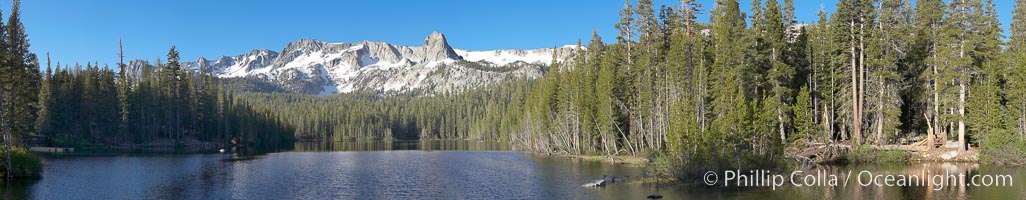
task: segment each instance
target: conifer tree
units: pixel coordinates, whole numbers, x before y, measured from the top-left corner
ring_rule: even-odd
[[[620,17],[620,21],[613,26],[618,30],[619,34],[617,38],[619,43],[624,43],[626,47],[626,51],[627,67],[628,71],[630,70],[630,66],[632,63],[631,56],[630,52],[632,52],[631,44],[634,36],[632,28],[634,21],[634,10],[631,5],[629,0],[625,0],[624,7],[619,13]]]
[[[1008,106],[1013,115],[1012,121],[1014,122],[1013,130],[1026,138],[1026,0],[1016,0],[1010,27],[1010,34],[1008,43],[1008,47],[1005,54],[1008,68],[1003,70],[1007,72],[1008,98]]]
[[[948,101],[952,102],[949,116],[955,123],[953,128],[957,134],[958,148],[960,152],[964,152],[967,148],[967,127],[965,115],[966,107],[966,102],[972,78],[971,74],[978,73],[978,67],[974,66],[972,58],[967,53],[972,52],[971,40],[975,39],[974,35],[970,32],[974,25],[972,13],[974,13],[977,5],[973,5],[975,0],[954,0],[949,2],[947,8],[949,14],[945,21],[945,25],[941,31],[941,37],[940,41],[945,46],[938,52],[941,56],[940,60],[946,64],[940,78],[941,82],[948,82],[952,84],[943,91],[952,93],[951,97]]]
[[[795,137],[792,137],[792,140],[796,140],[797,138],[810,139],[820,132],[819,127],[815,122],[814,119],[815,118],[812,105],[811,92],[807,86],[802,86],[798,93],[794,106],[793,106],[795,130]]]
[[[787,36],[785,24],[780,7],[776,0],[768,0],[762,16],[758,24],[763,41],[767,43],[765,52],[768,60],[769,68],[767,79],[770,88],[768,101],[765,105],[771,106],[774,113],[774,123],[777,127],[777,130],[781,143],[787,142],[785,129],[790,126],[790,106],[788,105],[791,100],[791,93],[790,84],[795,73],[794,68],[785,62],[785,54],[788,44]]]
[[[0,95],[2,95],[5,111],[7,123],[10,131],[12,143],[16,145],[21,143],[24,138],[35,133],[35,112],[38,101],[39,82],[41,78],[37,57],[29,51],[29,44],[25,29],[20,19],[20,1],[15,0],[13,4],[6,26],[0,25],[3,30],[0,36],[5,38],[3,43],[0,47],[6,55],[3,62],[3,69],[0,73],[4,75],[0,79]]]
[[[716,43],[712,71],[710,78],[712,82],[710,91],[712,102],[710,115],[718,116],[711,121],[712,131],[708,133],[713,138],[705,143],[714,147],[711,153],[715,156],[734,148],[729,144],[739,145],[737,141],[748,140],[743,133],[749,132],[746,121],[749,112],[748,101],[742,76],[746,67],[737,58],[743,58],[743,45],[736,39],[742,37],[746,26],[744,15],[740,12],[738,2],[734,0],[719,1],[716,7],[712,12],[712,34]]]
[[[836,112],[840,87],[837,82],[841,72],[833,64],[833,49],[831,31],[827,25],[830,23],[827,19],[827,14],[821,9],[817,15],[819,17],[815,25],[810,27],[806,32],[810,41],[807,46],[807,55],[810,62],[810,81],[809,85],[811,93],[810,97],[813,103],[815,117],[821,125],[821,131],[823,131],[824,141],[829,141],[834,139],[835,116]]]
[[[623,47],[618,44],[607,47],[610,49],[603,53],[596,82],[596,109],[597,107],[596,121],[598,130],[603,137],[602,142],[603,148],[607,155],[611,154],[610,150],[614,153],[618,151],[616,139],[620,137],[617,133],[621,133],[617,119],[614,91],[615,76],[618,71],[618,67],[623,63],[619,58],[619,53]]]
[[[852,123],[846,125],[852,131],[852,144],[862,144],[863,114],[864,87],[865,81],[865,53],[864,49],[865,45],[865,35],[867,28],[872,28],[872,18],[869,14],[872,10],[871,2],[867,0],[840,0],[837,5],[837,10],[831,18],[831,33],[834,43],[834,55],[833,60],[836,67],[847,68],[851,75],[847,77],[850,85],[840,86],[849,89],[851,96],[847,99],[843,99],[842,104],[848,104],[852,109],[848,113],[843,112],[838,116],[850,116]]]
[[[980,138],[991,132],[1005,132],[1004,128],[1007,124],[1006,108],[1002,103],[1004,94],[1001,90],[1002,76],[999,66],[1005,66],[999,57],[1001,30],[993,3],[989,0],[984,1],[974,0],[964,5],[973,6],[965,10],[975,10],[968,13],[971,26],[969,26],[970,36],[966,37],[970,49],[964,52],[971,58],[971,72],[976,72],[969,78],[971,82],[969,88],[972,94],[967,100],[960,99],[960,102],[967,101],[967,103],[961,103],[960,114],[968,124],[971,134],[966,136],[965,129],[960,121],[960,144],[965,145],[969,138],[964,137]],[[966,145],[959,149],[969,148]]]
[[[870,91],[870,95],[873,96],[870,104],[876,108],[869,111],[873,119],[874,140],[876,145],[882,145],[885,139],[883,134],[897,134],[901,123],[899,119],[902,103],[898,92],[904,87],[900,84],[902,79],[898,68],[909,50],[907,44],[909,32],[908,7],[903,0],[887,0],[880,3],[876,12],[879,21],[867,34],[871,36],[867,43],[867,64],[870,70],[869,79],[875,91]]]
[[[611,98],[611,87],[607,87],[612,83],[603,83],[598,81],[611,81],[609,76],[604,80],[599,80],[603,75],[602,63],[605,47],[601,37],[598,35],[597,30],[593,30],[593,34],[586,51],[587,56],[588,73],[586,78],[589,83],[588,87],[585,88],[584,95],[588,96],[588,105],[585,105],[589,108],[588,115],[585,119],[592,124],[584,131],[589,132],[593,132],[591,140],[593,142],[597,141],[595,145],[600,146],[595,149],[601,149],[603,153],[610,155],[609,146],[610,143],[608,134],[611,123],[608,117],[611,113],[609,109],[608,99]],[[599,85],[606,84],[603,86]]]
[[[47,53],[47,68],[42,81],[39,93],[38,113],[36,123],[36,130],[38,130],[40,135],[49,136],[53,134],[53,130],[48,129],[53,127],[52,120],[53,115],[54,99],[55,98],[54,94],[57,86],[52,69],[49,53]]]
[[[667,58],[670,74],[670,81],[679,87],[673,88],[679,92],[672,102],[674,106],[670,113],[670,126],[667,138],[667,146],[670,152],[679,157],[688,157],[694,153],[690,147],[700,142],[699,136],[703,134],[702,129],[705,118],[702,114],[706,105],[705,98],[707,93],[704,65],[702,53],[704,52],[703,40],[694,31],[699,27],[694,18],[699,11],[698,4],[692,0],[682,2],[680,23],[675,29],[671,39]]]
[[[945,123],[941,117],[942,113],[940,109],[941,105],[940,74],[942,68],[944,67],[940,61],[939,52],[941,45],[939,33],[944,23],[943,18],[946,12],[944,3],[939,0],[921,0],[916,2],[916,18],[915,23],[916,29],[914,49],[917,55],[917,59],[922,61],[922,68],[919,75],[921,82],[919,85],[925,85],[926,87],[923,94],[917,99],[926,99],[926,107],[923,115],[927,116],[927,126],[928,146],[934,146],[934,139],[943,136],[941,124]]]

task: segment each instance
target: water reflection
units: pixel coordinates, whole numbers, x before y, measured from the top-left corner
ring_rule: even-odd
[[[297,142],[293,151],[310,152],[337,151],[378,151],[401,150],[438,151],[459,150],[502,150],[507,151],[512,149],[508,143],[489,141],[451,140],[374,140],[372,141],[312,142]]]
[[[45,157],[44,179],[36,181],[21,180],[3,184],[4,198],[17,199],[414,199],[641,199],[656,192],[656,182],[647,179],[641,166],[611,165],[597,162],[511,151],[507,144],[471,141],[368,141],[364,142],[298,143],[292,151],[266,154],[246,153],[157,155],[77,156]],[[989,175],[1007,174],[1014,178],[1014,187],[968,187],[964,185],[952,185],[941,188],[933,185],[911,186],[860,186],[853,176],[846,186],[795,187],[788,184],[781,188],[731,188],[676,184],[659,184],[659,193],[670,199],[1025,199],[1026,172],[1023,168],[980,165],[968,163],[910,163],[894,164],[834,166],[819,166],[805,171],[836,175],[856,175],[863,170],[878,174],[925,176],[925,171],[935,174],[944,172]],[[600,178],[604,174],[616,175],[625,180],[602,188],[582,188],[581,184]]]
[[[3,199],[29,199],[31,189],[40,181],[36,180],[10,180],[6,181],[0,181],[3,182]]]

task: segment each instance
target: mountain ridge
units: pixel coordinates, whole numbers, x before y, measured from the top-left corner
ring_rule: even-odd
[[[454,92],[513,80],[538,78],[545,73],[544,69],[554,58],[559,62],[569,61],[577,51],[576,45],[566,45],[558,48],[487,50],[471,50],[457,49],[450,46],[444,34],[433,32],[426,37],[422,46],[403,46],[385,42],[365,41],[353,43],[344,42],[332,43],[318,40],[304,39],[288,43],[279,52],[268,49],[255,49],[243,54],[231,56],[226,55],[212,60],[201,56],[192,61],[182,62],[183,69],[210,74],[223,78],[242,78],[261,81],[281,87],[284,91],[307,94],[324,95],[357,91],[375,91],[380,93],[420,91],[430,94]],[[131,70],[139,70],[149,62],[134,60],[128,63]]]

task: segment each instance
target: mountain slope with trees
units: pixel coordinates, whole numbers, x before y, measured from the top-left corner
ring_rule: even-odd
[[[275,148],[291,142],[294,130],[289,125],[274,117],[270,111],[254,109],[234,95],[230,86],[224,81],[209,75],[188,72],[181,67],[177,51],[172,47],[165,58],[167,62],[145,67],[138,76],[127,75],[123,57],[117,68],[92,63],[71,65],[52,63],[48,54],[43,67],[36,55],[29,51],[29,41],[20,18],[20,2],[15,0],[7,24],[0,24],[0,112],[6,149],[16,154],[12,157],[5,157],[9,164],[2,167],[4,171],[16,173],[4,175],[19,177],[36,177],[42,164],[24,149],[29,146],[93,147],[154,146],[179,147],[196,145],[188,142],[208,143],[206,149],[228,146],[232,144],[268,148]],[[14,170],[7,170],[12,163]]]

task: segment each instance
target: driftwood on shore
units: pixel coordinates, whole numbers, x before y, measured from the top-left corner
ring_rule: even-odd
[[[795,146],[800,148],[793,150],[792,155],[794,158],[800,161],[815,163],[819,163],[831,160],[839,156],[843,152],[851,148],[851,146],[847,144],[837,143],[823,143],[801,142],[800,141],[796,143],[803,143]]]
[[[796,160],[814,163],[819,163],[833,161],[845,152],[852,150],[852,145],[845,143],[832,143],[810,142],[802,140],[795,142],[795,147],[799,148],[791,150],[791,154]],[[912,152],[920,152],[928,150],[928,147],[923,145],[916,143],[918,144],[908,145],[879,145],[869,146],[867,147],[876,150],[898,150]]]

